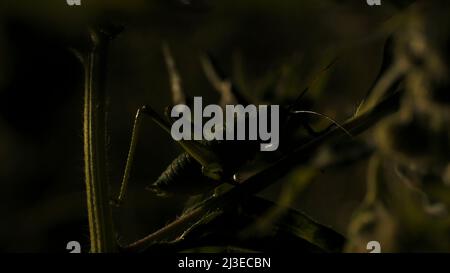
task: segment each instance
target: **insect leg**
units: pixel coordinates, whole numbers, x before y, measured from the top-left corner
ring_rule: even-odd
[[[128,186],[130,174],[133,163],[137,142],[138,144],[138,138],[142,121],[142,113],[148,116],[169,134],[171,133],[171,124],[157,113],[149,106],[145,105],[140,108],[136,113],[132,133],[131,140],[124,173],[118,198],[112,201],[113,205],[119,206],[123,203]],[[220,181],[222,169],[218,163],[219,161],[214,153],[195,141],[190,141],[180,140],[178,142],[183,149],[187,152],[198,162],[203,166],[203,170],[207,176]]]
[[[207,147],[198,142],[194,140],[183,140],[183,139],[176,142],[182,147],[182,149],[191,155],[196,161],[202,165],[206,174],[211,174],[211,178],[219,180],[218,173],[220,173],[222,169],[218,164],[219,160],[217,155]],[[171,134],[171,124],[165,119],[157,113],[149,106],[144,106],[142,112],[149,116],[154,121],[162,128],[168,133]],[[168,115],[168,111],[166,109],[166,115]]]
[[[135,152],[142,121],[142,113],[151,116],[154,121],[164,129],[170,133],[170,126],[168,122],[155,113],[151,107],[147,106],[143,106],[137,110],[134,121],[131,138],[129,149],[126,162],[125,169],[121,185],[120,191],[118,197],[114,200],[112,202],[114,205],[119,206],[123,203],[127,191],[130,174],[133,163]]]

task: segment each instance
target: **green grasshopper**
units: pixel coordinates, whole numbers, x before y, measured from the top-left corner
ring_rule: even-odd
[[[152,191],[159,195],[167,195],[173,193],[192,195],[204,193],[225,182],[237,185],[238,181],[236,174],[242,166],[257,156],[260,146],[258,141],[209,141],[181,140],[177,142],[185,152],[178,156],[149,188]],[[117,205],[123,203],[126,193],[143,116],[148,116],[164,130],[170,134],[171,126],[171,118],[167,107],[165,112],[166,118],[159,115],[148,104],[139,108],[135,116],[130,145],[120,192],[118,198],[113,202]],[[223,75],[210,57],[204,56],[201,59],[203,69],[208,80],[221,96],[220,103],[223,107],[228,104],[236,104],[249,105],[248,100],[241,94],[233,83]],[[327,116],[311,111],[298,111],[294,110],[300,98],[305,94],[306,89],[294,103],[287,107],[282,109],[280,116],[281,139],[292,131],[291,127],[302,126],[311,134],[317,134],[303,119],[294,114],[314,114],[326,118],[345,131],[339,124]],[[173,104],[189,104],[191,99],[181,87],[181,81],[172,56],[168,47],[164,44],[163,51],[171,85]]]

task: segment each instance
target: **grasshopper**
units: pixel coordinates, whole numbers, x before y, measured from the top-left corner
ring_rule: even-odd
[[[203,193],[214,188],[222,183],[238,184],[239,181],[236,174],[242,166],[258,156],[260,145],[259,141],[217,140],[209,141],[181,140],[177,142],[184,151],[177,157],[148,189],[161,196],[169,195],[175,193],[190,195],[194,195]],[[136,146],[143,117],[148,116],[164,130],[170,134],[172,122],[170,115],[170,107],[166,108],[165,117],[161,116],[148,105],[144,105],[136,112],[126,164],[119,195],[117,199],[112,201],[116,206],[123,203],[127,189]],[[220,70],[211,57],[206,55],[201,57],[202,67],[207,78],[216,91],[220,92],[220,104],[223,108],[227,105],[234,104],[248,105],[249,101],[228,78],[218,71]],[[333,123],[325,131],[336,125],[348,133],[345,129],[332,119],[327,116],[311,111],[296,111],[295,109],[301,97],[306,93],[306,88],[293,104],[281,109],[280,118],[281,135],[287,135],[292,131],[291,127],[303,126],[309,134],[314,136],[318,134],[300,117],[295,114],[311,114],[326,118]],[[167,45],[163,45],[163,53],[169,76],[172,93],[172,100],[174,105],[181,104],[189,105],[192,101],[191,97],[182,89],[180,76],[176,68],[174,60]]]

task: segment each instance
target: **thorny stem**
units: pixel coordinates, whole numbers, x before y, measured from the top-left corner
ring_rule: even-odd
[[[223,209],[236,203],[234,200],[240,200],[251,194],[257,193],[271,184],[287,173],[292,168],[308,160],[317,148],[331,140],[344,137],[348,137],[346,133],[337,127],[331,130],[305,144],[301,145],[292,152],[253,176],[241,182],[241,184],[218,196],[214,196],[200,204],[199,206],[157,231],[123,248],[126,251],[142,251],[158,241],[170,241],[179,239],[183,232],[202,217],[206,213],[219,209]],[[371,127],[384,117],[394,112],[398,109],[399,99],[403,91],[399,91],[394,93],[371,109],[351,119],[342,125],[345,129],[353,135],[359,134]]]
[[[85,72],[84,108],[83,117],[84,153],[85,177],[90,239],[91,244],[90,249],[91,253],[115,252],[117,247],[113,227],[112,213],[109,201],[109,192],[107,179],[106,162],[106,115],[105,106],[106,102],[105,87],[105,72],[106,38],[100,35],[103,35],[90,30],[90,36],[92,47],[88,53],[81,56]]]

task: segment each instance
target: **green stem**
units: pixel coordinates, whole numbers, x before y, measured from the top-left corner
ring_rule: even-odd
[[[85,177],[89,226],[91,247],[91,253],[113,252],[117,250],[111,208],[109,202],[109,186],[107,181],[106,158],[106,115],[105,106],[106,102],[105,93],[105,75],[106,39],[93,31],[91,31],[90,36],[92,44],[92,48],[83,59],[85,74],[84,107],[83,121]]]

